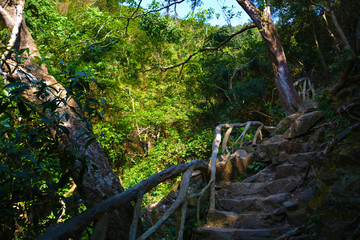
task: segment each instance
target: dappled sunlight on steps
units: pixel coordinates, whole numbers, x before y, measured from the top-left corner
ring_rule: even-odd
[[[241,240],[262,239],[275,239],[285,233],[292,230],[303,220],[307,218],[306,214],[301,209],[300,204],[311,197],[312,193],[311,189],[302,186],[307,170],[310,161],[314,158],[318,157],[320,152],[315,152],[311,142],[294,141],[281,135],[276,135],[268,139],[264,139],[260,144],[246,146],[241,149],[251,156],[252,161],[256,161],[266,163],[266,167],[257,173],[241,181],[234,179],[229,184],[217,178],[216,205],[216,210],[210,210],[207,217],[207,223],[196,230],[193,238],[198,240],[205,239],[209,240],[214,239],[237,239]],[[314,121],[318,121],[316,117]]]

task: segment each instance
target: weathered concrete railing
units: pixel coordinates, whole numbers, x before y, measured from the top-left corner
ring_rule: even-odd
[[[200,159],[189,162],[173,166],[161,172],[154,175],[131,188],[100,203],[94,207],[73,218],[62,224],[57,224],[50,226],[38,240],[53,239],[66,239],[80,232],[92,222],[97,221],[91,239],[101,240],[105,238],[107,222],[107,212],[117,209],[122,205],[135,200],[134,216],[129,234],[129,240],[134,240],[136,237],[137,227],[140,215],[140,211],[143,195],[149,191],[160,183],[173,178],[183,173],[179,192],[176,200],[158,221],[150,228],[139,237],[136,239],[145,239],[155,232],[177,209],[181,207],[181,223],[179,228],[178,239],[182,239],[184,227],[187,204],[188,200],[195,197],[199,197],[198,202],[198,209],[201,197],[209,186],[204,187],[200,193],[188,195],[187,191],[189,186],[191,177],[194,170],[199,170],[207,177],[209,170],[208,163]]]
[[[264,126],[265,125],[258,121],[250,121],[245,123],[225,124],[221,124],[216,127],[215,131],[215,135],[212,147],[211,164],[210,186],[210,211],[215,209],[215,185],[216,167],[216,163],[218,155],[220,145],[221,141],[221,130],[224,128],[228,128],[225,134],[222,146],[222,152],[227,151],[226,146],[230,135],[234,127],[235,128],[244,127],[244,129],[240,136],[237,139],[234,144],[234,147],[239,140],[240,142],[240,147],[242,147],[244,137],[250,126],[258,126],[258,127],[253,139],[252,144],[256,144],[257,138],[262,135],[261,131]]]
[[[256,144],[258,137],[262,138],[261,130],[265,127],[261,122],[255,121],[231,124],[221,124],[216,127],[215,132],[215,137],[213,142],[210,169],[208,163],[199,159],[186,163],[173,166],[161,172],[154,175],[131,188],[102,202],[96,206],[71,219],[64,223],[50,226],[38,240],[53,239],[66,239],[80,232],[92,222],[96,222],[91,239],[101,240],[106,238],[107,214],[111,210],[119,209],[121,205],[135,201],[134,214],[129,234],[129,240],[144,240],[151,236],[176,210],[181,209],[181,219],[178,234],[178,240],[183,238],[185,219],[188,201],[193,198],[197,197],[197,221],[200,226],[200,201],[205,192],[210,188],[210,207],[209,211],[215,210],[215,187],[216,165],[217,158],[221,141],[221,132],[223,128],[228,128],[224,136],[222,147],[222,152],[229,151],[226,147],[231,133],[234,128],[245,127],[241,134],[234,143],[233,148],[240,140],[240,147],[242,146],[244,138],[250,126],[258,126],[251,144]],[[175,201],[158,221],[150,228],[137,238],[137,228],[140,216],[141,205],[144,194],[148,192],[160,183],[175,177],[183,173],[177,198]],[[198,193],[188,193],[191,178],[194,170],[200,170],[207,180],[210,171],[210,179],[206,186]]]
[[[294,87],[299,86],[299,88],[298,95],[303,99],[301,100],[305,103],[308,100],[310,100],[310,92],[311,94],[311,100],[314,101],[315,97],[315,90],[311,82],[310,78],[306,77],[302,77],[304,78],[301,78],[294,83]]]

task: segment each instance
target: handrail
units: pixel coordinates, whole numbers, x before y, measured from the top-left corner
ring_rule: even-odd
[[[215,185],[216,167],[216,163],[218,155],[219,148],[221,141],[221,132],[222,128],[229,128],[225,134],[224,139],[222,146],[222,150],[226,149],[226,145],[230,135],[233,128],[245,127],[243,131],[234,144],[235,145],[240,140],[240,147],[242,147],[242,143],[247,131],[251,125],[255,125],[255,126],[259,125],[259,126],[255,134],[253,139],[252,144],[256,144],[256,140],[260,134],[261,137],[261,131],[264,126],[264,124],[258,121],[249,121],[245,123],[223,124],[216,126],[215,135],[212,147],[211,163],[210,194],[210,205],[209,210],[211,211],[215,210]]]
[[[302,99],[303,102],[305,102],[310,99],[309,93],[311,92],[311,100],[314,101],[315,97],[315,90],[311,82],[310,78],[306,77],[305,77],[298,79],[294,84],[295,87],[299,85],[299,89],[298,94]],[[300,84],[303,83],[303,85]]]
[[[180,209],[181,214],[180,225],[178,228],[178,240],[183,238],[185,219],[188,201],[192,198],[197,197],[197,221],[200,226],[200,201],[205,192],[210,188],[210,206],[209,211],[215,210],[215,187],[216,165],[217,158],[221,141],[221,132],[223,128],[228,128],[225,134],[222,146],[222,150],[227,150],[226,146],[233,128],[245,127],[241,134],[237,139],[234,145],[239,141],[241,148],[246,133],[251,126],[258,126],[252,142],[252,144],[256,144],[257,137],[262,137],[261,130],[265,125],[258,121],[250,121],[245,123],[223,124],[218,125],[215,130],[215,135],[212,147],[212,151],[210,167],[210,179],[206,186],[198,193],[188,193],[191,178],[194,170],[199,170],[207,177],[209,173],[209,164],[200,159],[193,160],[187,163],[175,165],[142,181],[133,187],[119,194],[105,200],[94,207],[67,221],[61,224],[55,224],[47,228],[44,234],[37,240],[54,239],[52,240],[68,238],[79,232],[92,222],[97,221],[95,225],[91,239],[101,240],[105,238],[108,212],[118,208],[122,205],[135,201],[134,214],[129,233],[129,240],[145,240],[155,232],[176,210]],[[160,183],[177,176],[183,173],[180,185],[180,189],[176,200],[156,223],[136,239],[137,228],[141,210],[141,205],[144,194],[148,192]]]
[[[136,201],[137,206],[141,205],[142,196],[160,183],[173,178],[184,172],[183,179],[186,178],[186,182],[187,182],[193,170],[199,170],[205,174],[208,174],[208,164],[203,160],[197,159],[186,163],[175,165],[142,181],[133,187],[121,193],[107,199],[90,209],[89,209],[77,216],[72,218],[64,223],[60,224],[55,224],[47,228],[43,235],[37,239],[40,240],[46,240],[50,239],[54,240],[59,239],[65,239],[70,237],[79,232],[92,222],[104,216],[108,212],[112,210],[117,209],[121,206],[132,201]],[[181,199],[175,202],[180,206],[179,202],[181,203],[188,200],[183,195],[188,190],[181,190],[188,186],[188,183],[186,184],[182,182],[180,191],[182,192]],[[100,232],[102,233],[106,231],[106,223],[98,228],[96,226],[93,232]],[[139,208],[135,207],[135,217],[139,217]],[[132,226],[131,229],[131,237],[136,231],[136,227]],[[133,219],[133,223],[138,221]],[[102,238],[97,238],[92,236],[92,238],[100,239]],[[179,193],[178,200],[180,195]]]

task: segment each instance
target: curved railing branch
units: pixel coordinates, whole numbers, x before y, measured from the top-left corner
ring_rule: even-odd
[[[226,133],[224,138],[224,142],[222,146],[222,149],[226,149],[226,145],[229,138],[229,136],[233,128],[245,127],[242,133],[236,141],[234,145],[239,141],[241,141],[239,146],[242,146],[243,138],[244,138],[246,133],[250,126],[259,126],[256,133],[254,137],[253,143],[256,143],[256,138],[260,135],[261,137],[261,129],[263,128],[264,124],[258,121],[250,121],[245,123],[225,124],[221,124],[216,127],[215,131],[215,135],[212,147],[211,164],[211,173],[210,184],[211,182],[210,191],[210,211],[215,210],[215,185],[216,167],[216,163],[219,150],[219,148],[221,141],[221,130],[224,128],[229,128]]]
[[[170,217],[178,210],[178,240],[182,240],[183,236],[186,212],[189,199],[197,197],[197,221],[200,226],[200,201],[206,191],[210,188],[210,206],[209,211],[215,210],[215,187],[216,165],[217,158],[221,141],[221,132],[223,128],[228,128],[225,134],[222,146],[223,153],[227,149],[226,146],[231,133],[234,128],[245,127],[241,134],[236,140],[235,145],[239,140],[241,147],[246,133],[251,126],[258,126],[252,144],[256,144],[256,139],[262,136],[261,131],[266,126],[258,121],[251,121],[246,123],[224,124],[218,125],[215,130],[215,135],[212,148],[212,153],[210,167],[210,180],[200,192],[196,193],[188,193],[191,178],[198,175],[193,173],[194,170],[199,170],[208,180],[209,170],[209,163],[199,159],[186,163],[173,166],[163,171],[152,176],[129,189],[104,201],[90,209],[62,224],[56,224],[48,228],[42,237],[38,238],[39,240],[50,239],[63,239],[68,238],[80,232],[92,222],[96,222],[91,239],[105,239],[106,235],[107,219],[108,212],[119,208],[123,205],[135,200],[134,214],[129,233],[129,240],[144,240],[148,238]],[[183,173],[177,198],[175,201],[157,222],[140,236],[136,238],[137,232],[137,228],[141,213],[141,205],[144,194],[162,182],[176,177]]]
[[[205,174],[208,174],[208,164],[204,161],[200,159],[197,159],[190,162],[173,166],[142,181],[133,187],[119,194],[109,198],[92,208],[87,210],[78,216],[74,217],[63,224],[57,224],[50,226],[40,238],[37,239],[41,240],[50,239],[54,240],[59,239],[65,239],[70,237],[77,233],[78,233],[92,222],[100,218],[109,211],[120,208],[124,204],[140,199],[139,194],[143,192],[144,194],[162,182],[176,177],[183,172],[186,177],[183,176],[187,183],[181,183],[181,189],[184,189],[189,184],[187,179],[190,178],[193,170],[199,170]],[[184,197],[180,198],[184,200]],[[183,196],[183,192],[181,196]]]

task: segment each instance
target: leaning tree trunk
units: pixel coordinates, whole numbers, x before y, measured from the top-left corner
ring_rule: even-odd
[[[25,0],[12,1],[0,0],[0,14],[2,18],[1,26],[6,26],[10,34],[10,39],[7,43],[0,43],[3,48],[5,44],[6,50],[1,56],[1,63],[6,62],[8,66],[3,63],[1,71],[5,81],[14,82],[21,82],[29,84],[29,89],[23,92],[23,96],[26,100],[36,105],[41,107],[45,101],[54,100],[58,100],[60,104],[57,110],[60,116],[68,116],[61,119],[62,124],[68,129],[69,133],[59,136],[60,140],[59,150],[69,149],[85,155],[86,163],[84,174],[80,173],[83,165],[78,160],[75,164],[73,174],[74,179],[76,179],[80,194],[82,199],[84,199],[89,207],[96,205],[109,197],[124,191],[117,178],[113,172],[106,156],[97,141],[92,142],[89,146],[85,146],[88,140],[95,137],[91,131],[83,121],[83,114],[74,100],[68,98],[66,103],[60,103],[60,99],[66,99],[67,93],[62,85],[57,82],[55,78],[49,75],[46,67],[43,65],[39,67],[35,65],[35,56],[40,57],[35,43],[26,25],[23,12],[24,10]],[[108,215],[107,236],[108,239],[126,239],[129,231],[133,212],[131,205],[128,204]],[[37,97],[35,92],[36,88],[33,84],[35,80],[39,80],[43,79],[47,86],[53,86],[52,94]],[[11,49],[25,49],[29,49],[30,54],[26,60],[17,67]],[[48,113],[47,117],[51,118],[54,114]],[[71,109],[77,109],[77,114]]]
[[[260,10],[253,5],[249,0],[237,0],[238,3],[250,17],[256,25],[266,43],[266,45],[269,51],[270,59],[271,64],[275,75],[275,81],[281,102],[283,107],[288,114],[295,112],[301,108],[301,103],[297,95],[294,85],[292,81],[285,54],[283,47],[278,34],[277,29],[272,20],[270,15],[270,11],[269,7],[266,7],[263,15]]]

